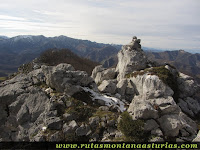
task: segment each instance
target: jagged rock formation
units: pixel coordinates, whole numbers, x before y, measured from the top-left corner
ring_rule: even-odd
[[[122,119],[120,116],[121,112],[127,110],[129,117],[132,121],[141,119],[144,123],[144,132],[153,135],[154,138],[150,137],[149,141],[192,141],[196,137],[198,130],[196,120],[200,112],[200,106],[195,94],[199,92],[200,87],[192,78],[181,73],[171,66],[167,65],[163,66],[146,68],[148,62],[141,48],[140,41],[135,36],[132,42],[121,50],[117,56],[121,58],[116,68],[112,68],[106,69],[99,65],[93,70],[91,78],[85,71],[75,71],[74,67],[69,64],[60,64],[56,66],[47,66],[39,64],[34,64],[33,70],[27,74],[20,74],[9,80],[0,83],[0,119],[1,123],[0,128],[0,140],[3,141],[95,141],[123,141],[122,131],[119,131],[118,125]]]
[[[194,95],[198,92],[200,88],[198,84],[190,77],[178,72],[176,69],[168,65],[156,67],[147,68],[149,62],[141,49],[140,40],[134,37],[131,43],[122,47],[122,50],[118,54],[118,59],[119,61],[116,68],[117,80],[115,75],[115,78],[107,78],[102,82],[98,88],[103,92],[109,92],[101,89],[103,87],[109,86],[107,83],[115,79],[117,89],[110,94],[116,95],[128,103],[131,102],[127,110],[134,120],[141,119],[146,122],[145,126],[145,130],[149,132],[157,138],[154,138],[160,141],[167,140],[173,140],[192,141],[196,136],[198,130],[196,122],[193,119],[197,118],[200,112],[200,106],[198,101]],[[102,71],[107,71],[103,68],[100,69],[96,67],[93,71],[93,77],[97,83],[102,80],[97,79],[97,74],[101,74],[101,79],[104,79],[104,74],[103,76]]]
[[[27,74],[20,74],[15,77],[0,84],[0,105],[1,109],[0,118],[1,123],[0,128],[1,129],[0,136],[0,141],[59,141],[68,140],[66,141],[75,140],[100,140],[106,137],[101,133],[96,134],[95,130],[100,130],[109,136],[112,133],[114,137],[117,132],[115,114],[110,110],[114,109],[120,111],[124,111],[124,104],[119,99],[98,93],[97,86],[92,78],[84,71],[75,71],[73,67],[69,64],[60,64],[56,66],[47,66],[43,65]],[[98,108],[99,105],[104,105],[105,109]],[[83,122],[89,120],[91,120],[89,124]],[[77,98],[78,100],[74,99],[73,97]],[[100,122],[102,125],[98,126]],[[106,114],[112,114],[109,116]],[[94,119],[95,117],[99,119]]]
[[[155,75],[149,75],[150,71],[143,75],[139,75],[131,77],[131,79],[135,85],[138,91],[139,95],[135,96],[128,108],[128,112],[132,115],[133,119],[142,119],[146,120],[146,126],[152,126],[150,120],[154,120],[157,124],[154,124],[153,130],[158,129],[162,131],[162,136],[160,136],[166,140],[170,137],[178,137],[183,140],[190,141],[196,136],[197,132],[197,126],[195,122],[185,114],[184,114],[179,106],[175,101],[175,100],[172,96],[174,95],[174,91],[166,84]],[[194,111],[200,112],[196,109],[191,109]],[[177,88],[181,87],[179,84]],[[193,100],[197,103],[199,101]],[[169,69],[169,66],[165,67]],[[155,135],[158,136],[160,135]]]
[[[97,66],[96,66],[93,71],[92,73],[92,77],[98,85],[100,83],[104,80],[107,80],[116,78],[116,75],[115,68],[111,68],[107,69],[103,68],[103,66],[101,65]]]
[[[125,77],[125,75],[134,71],[141,70],[141,69],[145,69],[147,66],[147,59],[142,49],[141,50],[140,39],[136,39],[138,38],[134,36],[132,40],[129,44],[122,47],[122,50],[119,51],[118,56],[118,63],[116,68],[116,72],[119,72],[118,77],[119,80]]]

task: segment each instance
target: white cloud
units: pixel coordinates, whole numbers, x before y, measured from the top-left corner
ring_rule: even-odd
[[[26,21],[27,19],[19,17],[12,16],[6,15],[0,15],[0,20],[15,20],[22,21]]]
[[[12,36],[19,34],[43,34],[47,36],[56,36],[61,34],[77,38],[81,38],[99,42],[110,43],[117,43],[124,44],[128,43],[132,36],[135,35],[142,39],[142,44],[145,46],[167,48],[179,48],[177,47],[188,49],[192,47],[200,47],[199,42],[196,37],[200,35],[200,16],[199,18],[200,10],[200,0],[170,0],[166,1],[158,0],[84,0],[42,0],[38,1],[32,0],[8,0],[6,1],[0,0],[1,3],[0,8],[0,32],[5,35]]]

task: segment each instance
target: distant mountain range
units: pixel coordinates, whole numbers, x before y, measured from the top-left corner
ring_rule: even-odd
[[[111,67],[117,63],[117,58],[116,56],[122,45],[108,44],[99,43],[93,42],[86,40],[75,39],[65,36],[50,37],[46,37],[42,35],[37,36],[25,35],[21,35],[15,37],[9,38],[5,36],[0,36],[0,76],[6,76],[15,72],[16,72],[18,67],[23,64],[29,62],[40,55],[44,50],[55,48],[60,49],[65,48],[69,49],[74,53],[82,57],[88,58],[92,60],[103,64],[104,67]],[[177,51],[167,51],[163,52],[162,50],[151,48],[146,47],[142,47],[145,51],[150,60],[156,61],[160,63],[166,63],[164,62],[170,63],[176,67],[181,71],[190,75],[200,78],[200,54],[192,54],[181,50]]]
[[[147,55],[150,60],[155,61],[161,64],[166,63],[168,63],[174,66],[180,71],[184,73],[194,77],[200,82],[200,54],[196,53],[197,54],[192,54],[187,52],[183,50],[178,50],[174,51],[168,51],[156,53],[157,52],[146,52]]]
[[[38,36],[17,36],[12,38],[8,38],[3,36],[0,36],[0,76],[5,76],[16,71],[19,66],[25,63],[29,62],[40,55],[44,50],[55,48],[60,49],[65,48],[69,49],[76,54],[83,57],[89,58],[94,61],[100,62],[104,59],[110,57],[110,55],[116,54],[122,46],[118,45],[112,45],[100,43],[93,42],[86,40],[82,40],[70,38],[65,36],[51,37],[46,37],[42,35]]]

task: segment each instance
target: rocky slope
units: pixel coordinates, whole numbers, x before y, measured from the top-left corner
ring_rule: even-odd
[[[98,65],[93,71],[92,76],[97,84],[99,83],[99,90],[103,92],[110,92],[119,94],[121,99],[125,99],[125,101],[131,101],[127,110],[134,120],[142,119],[145,123],[144,129],[156,137],[151,140],[162,141],[172,140],[179,141],[192,141],[196,136],[198,130],[196,122],[195,122],[200,112],[199,97],[194,96],[199,93],[199,86],[192,78],[177,71],[174,67],[167,65],[164,66],[150,67],[151,65],[145,56],[138,41],[135,36],[131,43],[123,47],[121,51],[118,54],[118,62],[116,70],[116,74],[108,77],[107,71],[108,73],[112,69],[105,69]]]
[[[196,121],[200,111],[200,107],[198,100],[195,96],[199,89],[199,85],[190,77],[178,72],[176,69],[168,65],[164,66],[151,67],[152,65],[147,59],[140,45],[140,40],[134,37],[130,44],[123,46],[122,50],[118,53],[119,62],[116,68],[111,68],[107,69],[100,66],[94,67],[91,78],[86,72],[75,70],[73,66],[69,64],[60,64],[56,66],[48,66],[41,64],[34,64],[38,67],[32,67],[35,69],[27,74],[22,73],[9,80],[0,83],[0,117],[1,125],[0,140],[3,141],[117,141],[132,140],[137,141],[135,137],[131,139],[129,138],[135,135],[136,131],[127,131],[119,124],[128,124],[136,128],[139,124],[144,136],[139,138],[143,138],[149,141],[191,141],[196,137],[198,130]],[[128,112],[129,119],[124,118],[124,112]]]
[[[85,71],[75,71],[71,65],[67,64],[60,64],[54,67],[42,65],[41,68],[35,70],[26,75],[24,74],[20,74],[10,80],[1,83],[0,88],[1,125],[1,130],[0,137],[1,141],[59,141],[68,140],[66,141],[75,140],[96,140],[103,137],[99,133],[100,128],[102,133],[106,134],[109,129],[114,135],[118,133],[116,129],[116,115],[111,110],[124,111],[124,103],[119,100],[119,99],[99,93],[93,80]],[[104,128],[109,124],[111,128]]]

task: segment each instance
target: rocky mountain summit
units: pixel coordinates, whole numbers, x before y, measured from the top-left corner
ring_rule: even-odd
[[[200,105],[195,93],[199,93],[200,86],[190,77],[178,72],[174,67],[169,65],[161,66],[153,66],[147,59],[140,45],[140,39],[134,36],[131,43],[122,47],[122,49],[118,54],[118,63],[116,68],[104,68],[100,66],[95,67],[90,77],[85,71],[75,70],[73,66],[69,64],[62,63],[56,66],[49,66],[35,62],[33,66],[33,71],[25,74],[23,71],[11,79],[0,83],[0,119],[1,123],[0,128],[0,141],[136,141],[140,140],[153,141],[191,141],[196,138],[198,130],[198,117],[200,110]],[[131,127],[130,129],[124,127],[123,125]]]
[[[140,69],[145,69],[147,65],[147,59],[142,49],[141,50],[140,39],[137,39],[137,38],[135,35],[132,40],[128,45],[124,45],[122,48],[122,49],[118,54],[118,63],[116,69],[117,72],[119,72],[118,78],[121,79],[125,77],[125,75],[133,71],[142,70]]]
[[[112,91],[112,95],[117,94],[123,101],[129,102],[128,111],[133,120],[142,119],[145,123],[144,130],[148,131],[156,137],[151,140],[162,141],[170,140],[181,141],[191,141],[195,138],[198,131],[196,121],[200,111],[199,98],[195,96],[199,91],[199,85],[190,77],[179,72],[171,65],[150,67],[154,65],[149,61],[147,59],[141,48],[140,40],[134,37],[131,43],[122,47],[122,50],[118,54],[118,59],[119,61],[115,70],[111,74],[111,69],[105,69],[98,65],[93,71],[92,76],[97,84],[100,91],[106,93]]]

